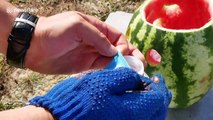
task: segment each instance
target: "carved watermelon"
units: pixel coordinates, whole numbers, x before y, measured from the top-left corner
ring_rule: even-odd
[[[213,22],[212,18],[213,14],[213,0],[146,0],[135,12],[130,23],[126,34],[129,40],[145,54],[149,49],[154,49],[158,51],[161,56],[161,64],[157,66],[149,66],[144,70],[150,75],[156,73],[161,73],[165,78],[166,82],[173,94],[173,98],[170,107],[173,108],[184,108],[189,106],[199,101],[207,92],[211,88],[213,80]]]

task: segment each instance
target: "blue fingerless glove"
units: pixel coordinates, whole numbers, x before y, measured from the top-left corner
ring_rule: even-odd
[[[128,68],[120,68],[112,70],[102,70],[95,72],[86,74],[86,75],[78,79],[76,78],[71,78],[63,81],[58,84],[45,95],[43,96],[38,96],[30,100],[29,103],[32,105],[43,107],[50,111],[54,118],[58,120],[164,120],[166,116],[167,110],[172,97],[165,84],[163,78],[159,75],[154,76],[160,81],[155,82],[152,80],[141,76],[134,71]]]

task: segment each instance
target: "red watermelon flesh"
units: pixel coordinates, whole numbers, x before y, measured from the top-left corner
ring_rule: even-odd
[[[150,23],[154,24],[153,23],[157,20],[159,23],[159,19],[161,22],[160,26],[170,29],[194,29],[199,28],[203,26],[211,20],[211,14],[209,11],[209,5],[206,0],[153,0],[145,9],[146,20]]]

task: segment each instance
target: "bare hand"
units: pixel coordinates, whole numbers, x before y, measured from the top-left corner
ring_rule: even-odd
[[[75,73],[90,69],[98,69],[102,68],[108,64],[112,58],[117,52],[117,50],[121,52],[125,55],[132,55],[137,57],[144,62],[144,58],[142,54],[134,47],[128,43],[124,35],[105,23],[101,21],[94,17],[90,16],[77,12],[67,12],[48,17],[40,17],[40,18],[35,29],[34,35],[32,39],[31,44],[26,56],[25,63],[26,67],[38,72],[50,74],[58,74]]]

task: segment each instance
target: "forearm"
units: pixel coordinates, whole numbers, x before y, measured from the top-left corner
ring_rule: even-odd
[[[39,107],[31,106],[27,106],[25,107],[14,109],[9,110],[1,112],[0,113],[0,120],[54,120],[51,114],[43,108]]]
[[[16,7],[9,3],[5,0],[1,0],[0,5],[0,53],[4,54],[4,55],[6,54],[7,46],[7,40],[10,32],[11,32],[15,18],[17,17],[19,13],[14,11],[13,13],[13,11],[9,13],[8,10],[13,10],[17,9]]]

